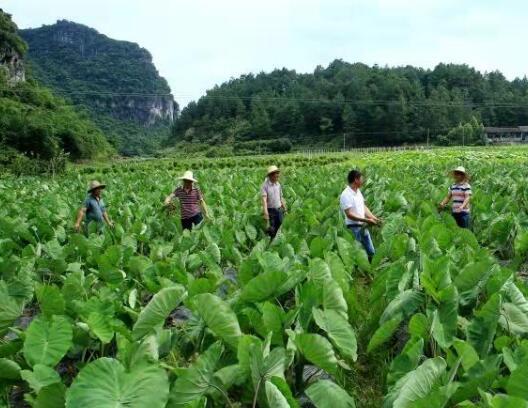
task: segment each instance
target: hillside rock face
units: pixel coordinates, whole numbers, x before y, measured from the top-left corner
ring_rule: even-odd
[[[7,78],[8,84],[13,85],[19,82],[25,81],[25,70],[22,58],[17,52],[12,49],[9,49],[0,51],[0,68],[4,71]]]
[[[145,49],[131,42],[113,40],[91,28],[62,19],[55,24],[34,29],[20,30],[20,34],[29,46],[28,57],[34,76],[41,82],[53,88],[58,94],[62,94],[77,104],[84,105],[93,113],[96,121],[100,115],[109,116],[120,121],[131,122],[148,127],[161,122],[171,123],[178,112],[178,105],[174,100],[166,80],[160,76],[153,63],[151,54]]]

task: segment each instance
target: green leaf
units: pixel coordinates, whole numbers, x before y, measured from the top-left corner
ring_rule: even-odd
[[[419,338],[416,340],[410,339],[400,354],[398,355],[392,360],[389,373],[387,377],[387,384],[392,385],[407,373],[415,369],[423,355],[424,338]]]
[[[270,407],[277,408],[291,408],[290,405],[285,397],[277,387],[271,381],[266,381],[265,386],[265,390],[268,403]]]
[[[319,380],[306,389],[306,394],[314,404],[316,408],[355,408],[355,401],[348,393],[336,384],[328,380]]]
[[[357,344],[356,335],[353,329],[347,320],[340,314],[334,310],[328,310],[322,311],[319,309],[314,309],[313,312],[314,319],[317,325],[324,331],[325,331],[332,342],[343,356],[354,361],[357,361]]]
[[[456,350],[458,355],[461,360],[462,366],[466,372],[479,361],[479,357],[477,353],[473,347],[468,342],[456,339],[453,344]]]
[[[101,358],[86,365],[77,376],[66,394],[66,408],[113,408],[118,407],[139,408],[164,408],[167,402],[169,393],[169,383],[165,371],[157,366],[151,365],[138,366],[128,372],[119,361],[111,358]]]
[[[284,374],[289,362],[289,358],[285,349],[281,347],[277,347],[269,351],[265,345],[261,347],[257,344],[251,345],[250,360],[251,376],[255,390],[262,384],[274,377],[284,378]]]
[[[506,389],[509,395],[522,398],[528,401],[528,384],[527,380],[528,376],[528,365],[524,364],[518,367],[510,376],[506,385]]]
[[[510,333],[514,335],[522,336],[528,333],[528,315],[519,307],[516,304],[508,302],[503,302],[501,308],[501,314],[499,319],[499,323],[505,331]]]
[[[114,335],[114,331],[107,316],[102,315],[101,313],[95,312],[91,312],[88,317],[89,318],[85,321],[92,332],[102,343],[107,344],[113,339]]]
[[[483,357],[487,355],[494,339],[501,308],[501,296],[496,293],[489,298],[489,299],[480,310],[475,313],[475,317],[467,327],[467,339],[481,357]]]
[[[384,402],[384,407],[403,408],[412,408],[414,402],[427,397],[431,392],[440,382],[447,366],[444,360],[440,356],[432,359],[427,360],[414,370],[408,373],[399,380],[396,383],[387,396]]]
[[[184,370],[180,374],[174,383],[170,393],[170,398],[167,407],[184,407],[189,403],[197,400],[212,390],[215,383],[214,375],[221,356],[223,352],[223,348],[221,342],[217,342],[212,345],[202,354],[198,358],[190,367]]]
[[[456,288],[454,285],[450,285],[439,292],[439,299],[440,303],[436,311],[435,309],[432,326],[432,336],[443,349],[449,348],[452,344],[457,330],[458,308],[458,293]]]
[[[409,321],[408,328],[409,334],[413,337],[417,337],[427,339],[429,334],[430,322],[424,314],[420,313],[417,313],[413,315]]]
[[[0,358],[0,380],[16,380],[20,378],[20,374],[21,368],[16,362],[6,358]]]
[[[495,395],[492,399],[491,404],[491,408],[528,408],[528,401],[525,399],[513,396],[501,394],[498,395]]]
[[[157,327],[161,327],[171,311],[177,307],[186,295],[185,289],[180,285],[174,285],[176,286],[167,287],[162,289],[157,293],[153,297],[147,305],[140,313],[138,319],[134,325],[132,333],[135,339],[139,339],[153,331]]]
[[[65,308],[65,301],[61,292],[56,286],[48,285],[42,285],[37,288],[36,293],[37,299],[39,303],[40,309],[43,314],[49,317],[53,315],[60,315],[64,314]]]
[[[285,379],[278,377],[274,376],[276,377],[271,377],[271,381],[279,390],[286,399],[291,408],[300,408],[300,405],[293,395],[292,392]]]
[[[398,294],[389,304],[386,308],[382,315],[380,319],[380,323],[382,324],[392,319],[396,316],[401,316],[406,317],[412,315],[418,307],[422,304],[423,300],[423,295],[419,292],[412,289],[408,289]]]
[[[5,332],[23,312],[24,304],[9,294],[8,287],[4,281],[0,281],[0,299],[3,299],[0,303],[0,335],[4,334]]]
[[[51,320],[47,320],[41,317],[34,319],[26,331],[26,337],[24,342],[23,351],[26,360],[31,365],[41,364],[51,366],[55,366],[72,346],[72,328],[67,319],[62,316],[53,316]]]
[[[341,288],[336,281],[330,280],[325,282],[323,286],[323,306],[325,310],[333,310],[335,311],[345,318],[348,318],[348,307],[347,303],[345,299]]]
[[[41,364],[37,364],[33,367],[33,371],[29,370],[22,370],[20,374],[23,380],[25,380],[36,393],[39,393],[41,389],[50,385],[61,382],[60,376],[54,369]]]
[[[390,339],[399,326],[402,320],[401,316],[397,316],[392,319],[387,321],[380,326],[373,335],[370,340],[367,349],[368,354],[373,351]]]
[[[289,276],[284,272],[275,270],[271,270],[258,275],[251,279],[243,288],[240,295],[241,300],[248,302],[262,302],[274,296],[281,285],[285,283]]]
[[[337,371],[337,364],[338,362],[331,344],[327,339],[317,334],[307,333],[302,333],[295,336],[295,344],[300,352],[307,360],[331,374],[335,374]]]
[[[280,307],[276,305],[269,302],[265,302],[262,307],[262,320],[267,331],[273,333],[272,338],[272,343],[274,344],[283,345],[283,325],[284,313]]]
[[[233,347],[237,347],[238,341],[242,333],[236,315],[228,304],[217,296],[208,293],[197,295],[191,300],[197,312],[204,320],[209,329],[218,337]]]
[[[65,404],[65,399],[66,387],[61,383],[56,383],[45,387],[41,389],[37,396],[36,400],[33,406],[35,408],[64,408]]]

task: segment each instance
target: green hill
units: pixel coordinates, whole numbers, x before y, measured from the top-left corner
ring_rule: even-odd
[[[116,147],[124,154],[137,154],[154,150],[161,140],[167,137],[169,128],[178,109],[166,80],[160,76],[152,62],[152,57],[148,51],[134,43],[111,39],[91,28],[68,21],[62,20],[52,25],[45,25],[39,28],[20,30],[21,35],[29,46],[28,57],[33,75],[42,83],[68,98],[75,104],[86,108],[93,119],[102,129]]]
[[[465,65],[441,64],[431,70],[409,66],[393,68],[352,64],[336,59],[327,68],[317,67],[313,73],[302,74],[286,69],[276,70],[270,73],[248,74],[224,83],[208,91],[205,96],[185,107],[174,126],[172,138],[173,143],[185,142],[217,144],[228,144],[250,149],[271,139],[289,139],[291,143],[304,145],[327,144],[342,145],[344,136],[348,146],[375,145],[395,145],[405,143],[425,142],[428,136],[432,141],[444,139],[449,130],[460,123],[476,121],[495,126],[528,124],[528,82],[526,78],[509,81],[499,72],[482,73]]]
[[[102,133],[87,116],[78,112],[64,100],[55,96],[49,89],[40,86],[25,69],[24,60],[27,44],[18,36],[17,27],[9,15],[0,10],[0,165],[10,165],[14,162],[19,163],[20,170],[29,163],[29,157],[45,162],[60,156],[62,151],[67,152],[72,159],[88,159],[109,155],[113,150]],[[40,161],[32,160],[36,163]]]

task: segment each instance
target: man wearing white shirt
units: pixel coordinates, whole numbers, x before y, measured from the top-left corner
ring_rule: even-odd
[[[348,186],[345,188],[340,197],[340,207],[344,214],[346,227],[352,231],[357,241],[361,243],[367,254],[370,261],[374,255],[375,251],[370,234],[366,225],[376,225],[380,223],[380,219],[373,215],[369,208],[365,205],[364,198],[360,190],[363,183],[363,178],[361,172],[357,170],[351,170],[348,175]]]

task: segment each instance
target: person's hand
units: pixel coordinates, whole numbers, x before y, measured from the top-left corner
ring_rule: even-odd
[[[108,224],[108,225],[112,230],[115,226],[115,225],[113,221],[109,221]]]
[[[447,205],[443,202],[442,202],[438,204],[438,209],[440,210],[444,210],[446,206]]]
[[[269,221],[269,215],[268,213],[264,213],[263,216],[264,220]]]
[[[366,220],[368,224],[373,225],[378,225],[378,220],[373,218],[367,218]]]
[[[76,232],[80,232],[81,227],[79,223],[75,223],[74,228],[74,229]]]

